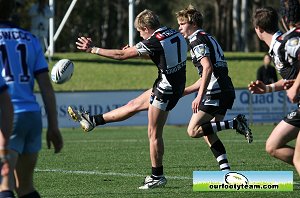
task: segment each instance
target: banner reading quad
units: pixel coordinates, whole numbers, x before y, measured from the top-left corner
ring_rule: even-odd
[[[56,92],[57,105],[57,109],[59,121],[59,126],[63,128],[77,127],[79,126],[68,118],[67,111],[67,107],[70,105],[74,106],[79,109],[83,108],[93,114],[105,113],[106,112],[119,107],[127,103],[127,102],[141,94],[144,90],[137,90],[133,91],[108,91],[86,92]],[[238,89],[236,92],[236,99],[232,110],[228,111],[225,119],[230,119],[240,113],[245,114],[248,119],[251,123],[272,123],[279,122],[287,113],[296,108],[296,104],[291,104],[287,98],[285,92],[276,92],[260,95],[252,95],[247,89]],[[187,125],[192,113],[191,108],[191,104],[196,94],[192,94],[182,98],[174,109],[170,113],[167,122],[170,125]],[[118,126],[141,125],[147,125],[147,112],[140,112],[131,118],[121,122],[107,124],[106,126]],[[43,121],[44,127],[47,127],[47,122],[44,109],[42,105]],[[42,104],[41,95],[37,93],[37,99],[41,105]]]

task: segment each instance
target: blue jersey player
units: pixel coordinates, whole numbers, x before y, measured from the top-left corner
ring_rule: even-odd
[[[40,197],[33,185],[33,175],[38,156],[38,153],[41,148],[42,123],[40,106],[37,102],[33,91],[35,79],[38,83],[43,100],[48,120],[48,128],[46,137],[48,148],[52,143],[57,154],[63,147],[62,137],[58,125],[55,97],[54,93],[48,73],[48,65],[45,58],[40,44],[37,38],[29,32],[7,21],[13,12],[15,1],[0,0],[0,68],[3,76],[9,87],[9,92],[14,108],[14,116],[13,131],[10,139],[9,146],[12,158],[12,170],[9,175],[13,178],[13,169],[15,169],[16,191],[18,197]],[[15,186],[11,182],[10,187]]]

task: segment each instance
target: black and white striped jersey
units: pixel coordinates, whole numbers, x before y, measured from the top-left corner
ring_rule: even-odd
[[[200,60],[204,57],[209,57],[213,66],[213,71],[206,93],[206,98],[213,99],[219,99],[220,93],[232,94],[230,95],[235,98],[234,88],[231,79],[228,75],[228,70],[227,63],[225,59],[223,51],[221,47],[215,39],[210,35],[201,29],[199,29],[188,37],[191,50],[190,51],[192,59],[193,64],[198,70],[199,75],[201,76],[203,68],[201,64],[200,65]]]
[[[297,77],[299,70],[299,66],[298,56],[300,52],[300,28],[293,28],[276,39],[279,44],[278,43],[277,53],[281,63],[281,68],[278,69],[279,72],[283,79],[294,79]]]
[[[282,61],[280,59],[278,52],[278,50],[281,44],[282,40],[282,33],[281,31],[277,31],[272,37],[272,39],[269,48],[269,52],[268,52],[270,56],[271,56],[274,63],[276,69],[280,75],[282,75],[284,68]]]
[[[154,32],[151,37],[140,42],[136,44],[137,51],[141,55],[149,55],[152,60],[158,68],[158,77],[155,82],[153,87],[157,90],[162,94],[182,94],[185,86],[186,78],[186,69],[187,49],[187,45],[185,40],[183,36],[176,30],[165,27],[161,27]]]

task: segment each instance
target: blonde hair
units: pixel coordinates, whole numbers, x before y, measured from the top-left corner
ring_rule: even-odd
[[[135,20],[134,24],[135,28],[139,29],[147,27],[149,29],[155,30],[159,28],[160,26],[159,18],[158,17],[153,11],[146,9],[145,10],[138,14]]]
[[[187,8],[184,9],[177,12],[176,15],[177,19],[180,21],[185,22],[196,25],[197,27],[201,28],[203,24],[203,17],[200,11],[196,10],[193,5],[190,4]]]

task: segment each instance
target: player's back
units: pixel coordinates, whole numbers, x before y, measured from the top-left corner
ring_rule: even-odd
[[[34,86],[34,79],[36,75],[42,72],[48,71],[48,65],[45,58],[40,45],[39,41],[31,33],[12,24],[7,22],[3,23],[0,23],[0,64],[2,72],[2,75],[6,81],[9,87],[9,92],[11,96],[14,106],[15,112],[34,111],[39,111],[39,106],[36,101],[35,96],[33,92]]]

